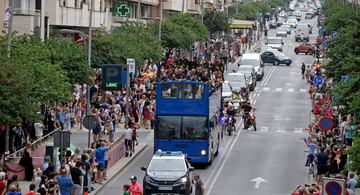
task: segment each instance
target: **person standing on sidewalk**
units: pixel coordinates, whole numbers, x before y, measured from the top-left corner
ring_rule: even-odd
[[[82,170],[81,168],[83,165],[81,161],[77,161],[75,167],[74,167],[70,169],[71,177],[74,184],[71,190],[71,194],[74,195],[82,195],[82,187],[84,175]]]
[[[195,191],[195,195],[205,195],[205,190],[202,180],[201,180],[199,175],[195,175],[194,178]]]
[[[61,175],[57,176],[56,179],[59,186],[61,195],[71,195],[71,190],[74,184],[72,180],[67,174],[67,170],[66,168],[62,168],[61,171]]]
[[[131,158],[132,154],[132,129],[128,127],[130,126],[126,124],[125,123],[125,128],[124,132],[125,136],[125,142],[126,152],[125,157],[130,156]]]

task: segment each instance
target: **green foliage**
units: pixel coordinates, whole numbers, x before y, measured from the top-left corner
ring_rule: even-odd
[[[55,102],[66,100],[70,97],[71,91],[69,82],[65,72],[61,68],[60,64],[53,64],[50,57],[50,52],[47,47],[46,43],[42,42],[34,37],[26,36],[14,36],[13,41],[13,47],[10,61],[6,56],[4,44],[7,41],[5,37],[0,38],[1,47],[0,60],[0,118],[0,123],[12,125],[21,121],[21,117],[35,119],[38,115],[36,114],[42,104],[51,105]]]
[[[353,147],[350,148],[347,152],[348,155],[349,153],[348,166],[350,170],[356,172],[358,175],[360,172],[360,137],[358,133],[353,139]]]
[[[333,93],[337,100],[337,104],[345,106],[345,112],[350,113],[355,115],[355,122],[359,125],[360,105],[360,44],[360,18],[356,10],[349,5],[344,5],[341,1],[333,0],[324,0],[325,25],[327,34],[333,31],[337,33],[335,39],[330,41],[328,45],[329,48],[326,54],[332,61],[325,67],[327,76],[333,78],[336,84],[330,93]],[[348,151],[349,156],[348,165],[349,169],[358,173],[360,173],[360,138],[357,134],[353,142],[353,146]],[[351,76],[351,80],[345,81],[341,81],[341,76],[346,76]]]
[[[86,83],[90,83],[91,81],[90,77],[93,73],[92,69],[89,66],[87,62],[87,53],[86,49],[84,45],[76,44],[72,40],[66,39],[61,39],[51,38],[47,41],[46,45],[50,53],[50,57],[52,61],[52,63],[59,64],[64,71],[66,71],[68,79],[72,84],[79,83],[81,84]]]
[[[207,27],[210,33],[221,32],[226,32],[229,30],[230,20],[228,16],[223,12],[221,12],[210,10],[211,11],[206,11],[204,17],[204,23]]]
[[[162,52],[162,48],[160,42],[154,33],[153,33],[143,25],[138,23],[130,22],[122,24],[122,26],[114,28],[110,33],[105,32],[101,32],[96,35],[93,40],[92,49],[92,65],[95,67],[101,67],[102,64],[126,64],[126,58],[134,58],[137,65],[142,65],[144,60],[149,58],[154,59],[160,59]]]
[[[163,46],[170,48],[175,48],[179,47],[188,49],[193,42],[197,40],[207,40],[209,37],[209,33],[207,27],[198,19],[189,14],[172,14],[167,20],[162,23],[162,42]],[[155,34],[157,27],[155,26],[159,25],[155,23],[150,27]]]
[[[271,8],[275,8],[278,6],[282,6],[290,2],[292,0],[270,0],[266,2],[254,2],[242,4],[243,3],[236,3],[233,5],[229,7],[229,13],[232,17],[236,19],[247,20],[255,20],[256,18],[256,12],[262,13],[263,15],[271,11]]]

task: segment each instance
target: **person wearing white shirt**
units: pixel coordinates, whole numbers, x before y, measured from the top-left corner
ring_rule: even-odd
[[[125,137],[125,141],[126,153],[126,157],[128,154],[131,158],[132,154],[132,129],[128,127],[130,126],[126,125],[125,126],[125,131],[124,129],[125,133],[124,131]]]

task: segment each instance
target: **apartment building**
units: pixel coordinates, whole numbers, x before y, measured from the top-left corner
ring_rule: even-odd
[[[0,13],[3,17],[6,11],[9,7],[10,3],[12,3],[14,11],[12,24],[13,30],[21,34],[33,34],[45,40],[50,34],[56,34],[59,30],[66,29],[70,29],[74,32],[62,33],[65,35],[69,34],[69,36],[76,36],[80,33],[73,33],[76,31],[80,31],[84,32],[88,29],[90,16],[90,4],[91,0],[2,0],[0,6]],[[100,28],[109,30],[111,27],[111,0],[92,0],[93,8],[92,26],[95,28]],[[2,24],[0,30],[7,30]]]
[[[47,13],[41,8],[44,4],[45,0],[2,0],[0,3],[0,15],[4,17],[8,9],[11,1],[13,6],[13,21],[12,26],[13,30],[20,34],[33,34],[44,39],[47,33],[45,26],[47,26],[48,20]],[[0,30],[5,30],[6,32],[9,24],[5,23],[1,25]]]

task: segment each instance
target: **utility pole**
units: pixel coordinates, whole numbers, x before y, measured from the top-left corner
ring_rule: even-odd
[[[159,32],[159,36],[158,34],[160,42],[161,40],[162,27],[163,13],[163,4],[162,0],[159,0],[159,2],[160,6],[159,4],[160,9],[159,14],[160,12],[159,21],[159,28],[158,26],[159,30],[158,30]]]
[[[8,53],[7,56],[9,60],[11,59],[11,55],[12,39],[12,31],[13,13],[14,12],[13,5],[13,0],[9,0],[9,7],[7,11],[9,12],[9,16],[8,33],[8,45],[7,49]],[[10,130],[10,126],[8,125],[6,125],[5,138],[5,153],[9,152],[9,144],[10,144],[9,140]]]
[[[13,7],[13,1],[15,0],[9,0],[9,6],[8,11],[10,15],[9,19],[8,30],[8,46],[7,48],[8,52],[8,56],[7,56],[10,60],[11,56],[11,52],[12,42],[12,31],[13,15],[14,10]]]
[[[182,3],[182,13],[185,13],[185,0],[183,0]]]
[[[141,9],[141,0],[138,0],[137,11],[137,22],[139,22]]]
[[[96,0],[90,0],[89,5],[90,7],[89,12],[90,10],[89,16],[90,14],[89,23],[89,27],[88,32],[89,36],[88,43],[88,64],[91,69],[91,62],[92,40],[92,19],[93,13],[94,1]],[[86,115],[90,115],[91,113],[90,108],[91,110],[90,103],[90,85],[87,85],[87,102]],[[89,128],[88,135],[88,147],[90,147],[90,143],[91,131]]]
[[[203,24],[204,20],[204,1],[206,0],[201,0],[201,6],[200,4],[201,8],[200,6],[201,10],[201,20]]]

